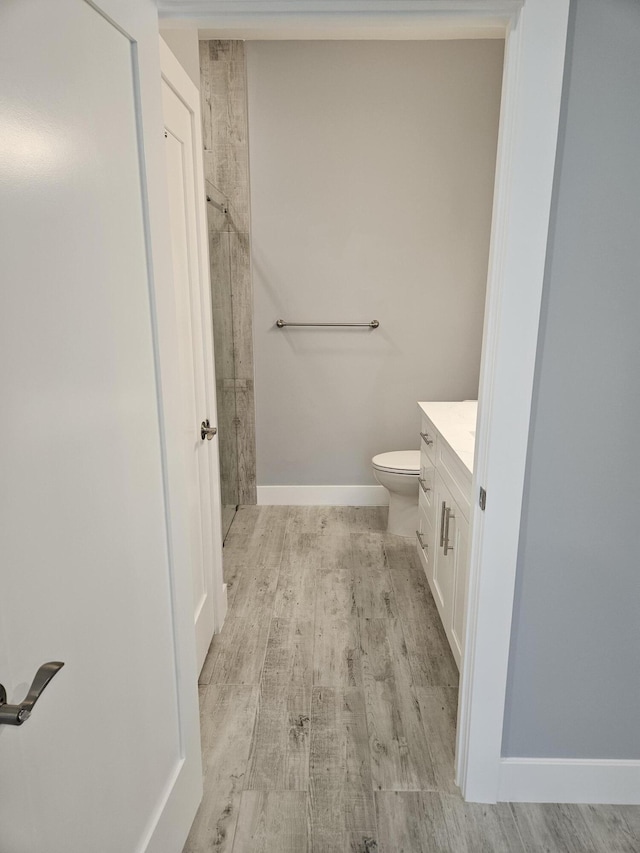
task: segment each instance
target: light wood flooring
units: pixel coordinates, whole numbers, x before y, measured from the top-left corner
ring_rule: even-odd
[[[225,543],[224,558],[230,608],[222,633],[215,637],[202,672],[200,692],[205,794],[184,853],[456,853],[638,853],[640,849],[640,813],[636,807],[500,804],[493,806],[464,803],[454,785],[453,770],[458,674],[412,541],[385,534],[385,511],[377,508],[241,507]]]

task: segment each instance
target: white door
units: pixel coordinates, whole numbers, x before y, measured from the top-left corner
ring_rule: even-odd
[[[0,724],[0,851],[11,853],[179,853],[202,794],[190,562],[184,505],[186,493],[176,414],[179,389],[167,203],[156,10],[152,0],[31,0],[0,4],[0,255],[1,259],[0,358],[2,413],[0,424],[1,507],[0,680],[12,705],[23,700],[38,666],[51,659],[64,662],[22,727]]]
[[[165,43],[161,40],[162,91],[171,229],[171,238],[179,343],[184,445],[189,487],[189,518],[198,670],[202,668],[214,631],[220,631],[226,608],[226,590],[223,585],[220,492],[211,306],[208,267],[208,244],[203,178],[200,105],[199,93]],[[200,427],[208,421],[205,438]]]

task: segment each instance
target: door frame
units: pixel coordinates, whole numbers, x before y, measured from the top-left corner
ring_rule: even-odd
[[[505,38],[505,53],[479,393],[471,529],[467,625],[460,693],[455,776],[466,800],[484,802],[522,798],[508,760],[501,756],[515,583],[535,366],[564,70],[569,0],[311,0],[294,4],[280,0],[158,0],[160,14],[170,26],[200,29],[200,38],[281,39],[372,39]],[[480,511],[477,500],[480,485],[488,491],[486,511]]]
[[[182,848],[202,796],[202,772],[191,572],[187,514],[187,486],[183,461],[183,441],[179,403],[180,393],[178,334],[176,325],[164,143],[158,40],[157,8],[153,0],[137,0],[133,3],[120,0],[85,0],[115,25],[131,42],[134,90],[137,105],[140,172],[146,245],[157,395],[157,418],[160,430],[170,591],[174,638],[174,661],[177,685],[181,754],[171,779],[159,800],[138,849],[147,853],[161,853]]]
[[[197,244],[197,273],[200,295],[200,312],[204,358],[204,379],[207,411],[201,416],[209,418],[212,424],[217,427],[217,407],[213,341],[212,303],[210,276],[208,226],[204,177],[201,108],[199,91],[161,36],[159,42],[161,78],[185,106],[189,113],[192,133],[195,192],[195,208],[192,212],[195,220],[195,236]],[[222,535],[220,505],[220,475],[218,451],[218,437],[214,436],[215,448],[207,447],[209,460],[209,475],[211,487],[212,529],[212,562],[207,580],[207,588],[213,602],[213,633],[220,633],[227,611],[227,588],[223,578]]]

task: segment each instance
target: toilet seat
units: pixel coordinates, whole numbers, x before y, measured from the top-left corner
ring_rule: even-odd
[[[420,450],[407,450],[405,451],[395,451],[379,454],[373,457],[372,464],[375,469],[388,472],[413,476],[420,474]]]

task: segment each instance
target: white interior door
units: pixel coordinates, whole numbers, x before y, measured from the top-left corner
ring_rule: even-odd
[[[161,40],[162,91],[171,229],[171,240],[179,342],[184,444],[189,493],[189,515],[198,671],[202,667],[215,629],[220,630],[226,608],[226,593],[222,577],[222,537],[220,519],[220,486],[216,418],[215,380],[207,246],[207,233],[202,162],[201,123],[199,93],[165,43]],[[206,439],[202,437],[201,423],[209,421],[211,431]]]
[[[0,851],[8,853],[179,853],[202,793],[189,554],[183,506],[186,492],[174,406],[180,389],[172,366],[177,358],[166,192],[156,8],[151,0],[29,0],[0,6],[0,77],[2,81],[0,246],[3,280],[0,314],[0,367],[3,415],[0,420],[2,589],[0,596],[0,680],[12,705],[23,700],[37,668],[47,660],[64,663],[23,726],[0,725]]]

